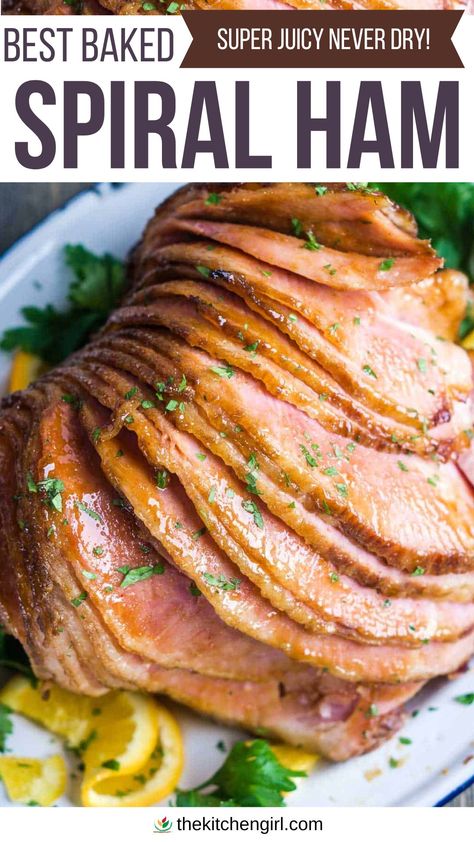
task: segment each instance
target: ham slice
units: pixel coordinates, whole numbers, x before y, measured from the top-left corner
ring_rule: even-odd
[[[297,222],[303,231],[311,230],[319,243],[339,250],[370,255],[386,256],[414,254],[434,254],[428,242],[419,240],[416,235],[416,226],[412,217],[387,199],[385,195],[377,191],[360,189],[346,190],[328,190],[325,185],[292,184],[290,193],[287,184],[266,184],[253,189],[235,188],[217,193],[213,203],[208,200],[209,193],[203,188],[200,197],[180,204],[175,217],[233,221],[240,224],[260,225],[264,212],[266,227],[283,233],[292,234]]]
[[[231,246],[260,259],[272,266],[277,266],[323,285],[342,290],[382,290],[423,280],[443,265],[439,258],[429,255],[414,255],[382,259],[350,252],[343,252],[318,243],[310,232],[306,232],[306,238],[287,235],[261,228],[230,223],[196,221],[177,223],[177,226],[221,243]]]

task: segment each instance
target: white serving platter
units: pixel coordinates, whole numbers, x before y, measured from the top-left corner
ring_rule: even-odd
[[[400,744],[397,736],[369,755],[341,764],[320,763],[310,777],[298,785],[298,790],[287,799],[290,806],[437,806],[446,803],[474,781],[474,707],[461,705],[454,700],[455,696],[474,691],[474,668],[456,679],[434,682],[415,699],[410,709],[419,711],[416,716],[409,715],[401,734],[413,740],[411,745]],[[81,243],[99,254],[107,251],[123,259],[136,241],[154,208],[179,185],[173,184],[131,184],[123,186],[102,185],[82,193],[46,219],[18,241],[0,260],[0,331],[19,323],[19,309],[26,305],[62,304],[70,279],[61,254],[66,243]],[[173,705],[184,731],[186,751],[186,764],[181,786],[185,788],[194,786],[208,778],[224,757],[216,746],[220,740],[228,747],[243,734],[202,719]],[[14,716],[14,731],[8,742],[8,750],[15,754],[44,756],[63,749],[54,737],[18,716]],[[8,355],[0,353],[0,388],[6,386],[10,362]],[[72,780],[70,792],[59,801],[60,806],[73,806],[74,797]],[[8,800],[0,783],[0,806],[12,806]],[[401,761],[396,769],[390,766],[390,757]]]

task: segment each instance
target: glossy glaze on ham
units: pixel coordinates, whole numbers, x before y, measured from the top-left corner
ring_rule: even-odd
[[[23,644],[37,674],[78,692],[98,694],[112,687],[137,687],[166,694],[204,714],[307,747],[338,760],[368,751],[400,727],[404,703],[429,679],[460,670],[474,652],[474,499],[471,483],[472,374],[468,355],[452,342],[468,296],[466,278],[444,268],[428,242],[418,239],[414,219],[383,196],[362,186],[275,184],[190,186],[175,194],[159,208],[129,260],[130,287],[121,306],[91,343],[25,391],[5,398],[0,414],[0,518],[5,551],[0,586],[0,620]],[[62,481],[61,510],[52,505],[41,483],[48,479]],[[148,573],[124,588],[130,569]]]

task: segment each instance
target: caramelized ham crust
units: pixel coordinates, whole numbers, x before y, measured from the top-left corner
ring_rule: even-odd
[[[4,400],[0,413],[0,525],[5,549],[0,587],[1,622],[23,643],[36,673],[81,693],[99,694],[111,687],[137,687],[171,696],[202,713],[342,759],[370,750],[401,724],[403,703],[427,680],[461,669],[474,651],[474,511],[472,456],[472,376],[469,356],[452,342],[468,294],[464,277],[445,270],[428,242],[419,240],[413,218],[377,192],[332,185],[277,184],[185,187],[159,208],[130,260],[130,288],[122,305],[91,343],[28,389]]]

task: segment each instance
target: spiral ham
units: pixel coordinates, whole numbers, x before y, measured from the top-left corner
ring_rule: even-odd
[[[428,680],[460,670],[474,652],[474,502],[472,486],[472,377],[469,356],[451,341],[468,295],[464,276],[445,270],[428,242],[417,239],[415,221],[383,195],[360,186],[277,184],[184,187],[159,208],[130,259],[128,294],[100,333],[85,347],[25,391],[5,398],[0,413],[0,520],[4,549],[0,588],[1,623],[24,645],[36,673],[80,693],[99,694],[113,687],[135,687],[166,694],[208,716],[272,735],[339,760],[368,751],[393,733],[403,720],[403,704]]]

